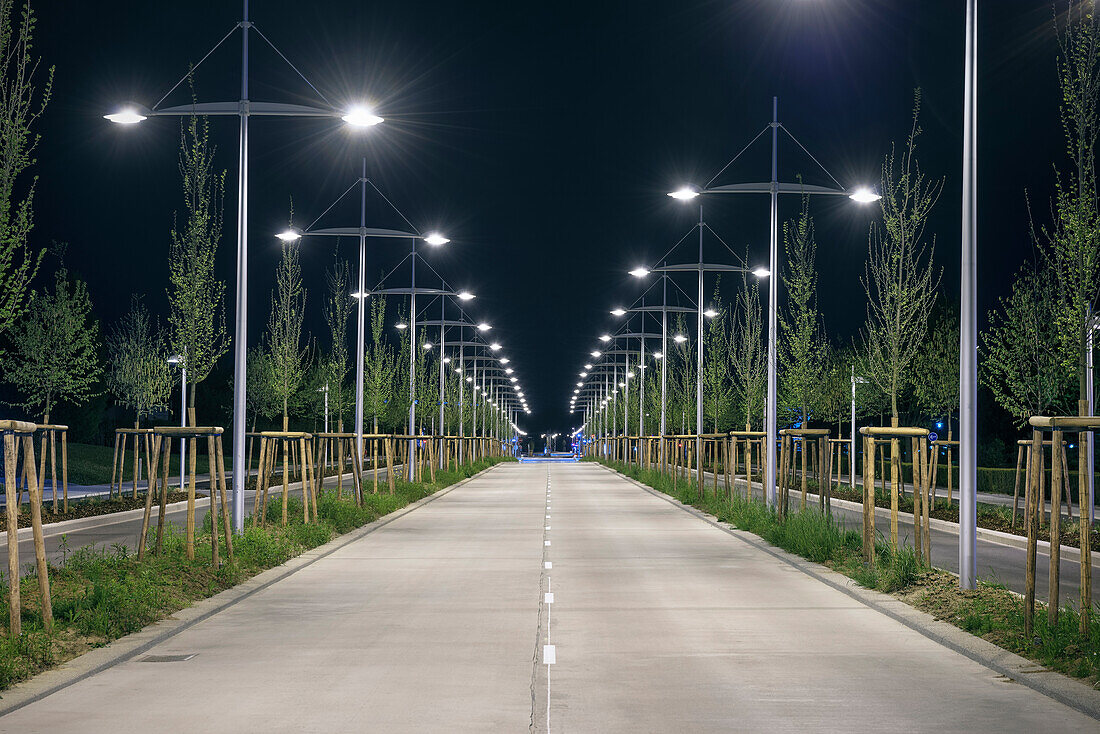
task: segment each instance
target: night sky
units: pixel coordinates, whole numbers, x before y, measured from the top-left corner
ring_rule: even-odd
[[[746,0],[519,3],[406,0],[397,2],[254,0],[253,22],[335,106],[370,100],[386,124],[353,134],[336,121],[252,118],[250,213],[250,343],[257,343],[265,324],[278,245],[273,235],[285,226],[292,197],[296,223],[307,224],[356,178],[365,155],[370,176],[419,228],[445,231],[452,243],[425,256],[455,286],[477,293],[469,314],[494,324],[536,413],[520,423],[528,432],[563,431],[578,423],[566,408],[577,370],[612,321],[608,309],[635,299],[641,287],[626,271],[660,256],[689,230],[698,212],[663,195],[683,183],[704,183],[769,121],[773,94],[779,97],[781,122],[844,184],[878,183],[883,155],[908,133],[914,86],[924,90],[920,160],[927,173],[948,179],[931,224],[946,299],[958,301],[963,39],[963,4],[957,0]],[[68,241],[68,267],[88,281],[99,317],[109,323],[128,309],[130,293],[144,293],[151,310],[166,313],[167,252],[174,211],[180,208],[177,119],[159,118],[131,127],[113,126],[100,117],[128,99],[151,105],[241,18],[239,2],[38,2],[37,52],[56,69],[55,96],[40,127],[36,242]],[[980,27],[979,299],[983,317],[1030,251],[1025,193],[1044,222],[1053,182],[1052,163],[1062,164],[1051,4],[1036,0],[984,1]],[[874,210],[842,201],[816,201],[822,306],[830,333],[847,341],[863,322],[866,302],[860,282]],[[763,262],[767,253],[767,198],[706,199],[706,219],[727,243]],[[253,34],[252,99],[317,104],[317,96]],[[237,119],[212,120],[220,167],[227,169],[226,225],[219,257],[231,316],[234,265]],[[205,102],[238,99],[240,39],[234,35],[196,73],[197,96]],[[335,257],[332,240],[311,240],[302,255],[311,312],[307,327],[320,337],[324,270]],[[767,180],[768,149],[760,143],[717,183]],[[781,179],[828,183],[791,143],[780,149]],[[395,266],[404,253],[383,242],[370,249],[368,283]],[[324,221],[335,227],[358,223],[358,207],[353,199]],[[368,224],[399,225],[378,199],[369,201]],[[789,196],[780,218],[792,217],[800,203]],[[339,254],[352,258],[356,244],[345,241]],[[167,103],[189,101],[183,87]]]

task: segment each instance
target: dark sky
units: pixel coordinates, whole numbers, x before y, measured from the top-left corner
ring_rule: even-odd
[[[769,121],[772,95],[780,96],[780,120],[844,184],[877,183],[883,155],[907,134],[914,86],[923,88],[921,162],[928,175],[947,178],[932,224],[946,299],[958,301],[963,5],[959,0],[684,0],[674,3],[649,0],[538,3],[405,0],[398,2],[254,0],[251,15],[258,28],[337,106],[370,99],[387,123],[355,135],[336,122],[253,119],[251,142],[249,342],[258,341],[266,316],[277,248],[273,235],[286,221],[291,196],[299,224],[309,222],[355,179],[364,155],[372,178],[418,227],[446,231],[453,243],[426,256],[452,284],[478,293],[469,313],[494,324],[536,411],[522,426],[533,433],[573,426],[566,406],[578,366],[611,322],[608,307],[632,300],[641,291],[626,270],[661,255],[690,228],[698,212],[663,195],[683,182],[704,183]],[[124,129],[100,118],[123,100],[152,104],[241,18],[238,2],[132,2],[40,3],[36,51],[57,68],[55,95],[40,129],[36,239],[69,241],[68,265],[89,282],[100,317],[109,322],[126,310],[131,292],[145,293],[151,309],[165,311],[166,258],[173,212],[180,207],[177,122],[165,117]],[[985,1],[980,26],[980,298],[983,315],[1030,252],[1025,190],[1042,218],[1053,186],[1052,162],[1061,162],[1051,5],[1037,0]],[[863,322],[865,303],[860,282],[873,212],[842,201],[816,202],[823,307],[830,331],[846,340]],[[768,204],[762,199],[708,201],[706,219],[732,247],[766,258]],[[252,98],[315,104],[310,89],[253,35]],[[233,294],[237,120],[222,117],[212,123],[221,167],[229,170],[220,269]],[[237,99],[241,41],[234,35],[196,73],[200,100]],[[334,245],[317,239],[303,251],[314,333],[321,334],[320,300]],[[767,179],[767,149],[761,145],[723,175],[721,182]],[[826,183],[791,143],[780,154],[781,178]],[[396,264],[401,254],[383,242],[370,252],[368,283]],[[396,225],[379,201],[371,200],[370,224]],[[358,223],[353,200],[330,224]],[[780,217],[792,217],[799,203],[790,200]],[[188,101],[185,89],[168,102]]]

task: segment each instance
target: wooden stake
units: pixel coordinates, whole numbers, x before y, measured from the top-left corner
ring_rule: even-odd
[[[1057,624],[1059,605],[1060,558],[1060,509],[1061,489],[1063,482],[1063,431],[1054,430],[1052,435],[1051,494],[1048,593],[1048,622],[1053,630]]]
[[[161,552],[165,522],[166,509],[168,490],[168,475],[170,464],[172,441],[166,437],[163,441],[163,458],[161,470],[162,476],[161,487],[159,501],[159,510],[155,551],[158,556]]]
[[[5,477],[8,562],[9,597],[9,636],[16,639],[21,633],[21,611],[18,536],[18,498],[22,490],[18,485],[16,441],[14,434],[5,431],[3,435],[4,447],[4,467]]]
[[[109,490],[109,498],[113,497],[115,488],[117,475],[116,470],[118,462],[119,446],[121,434],[116,431],[115,436],[114,454],[112,460],[112,473],[111,482]]]
[[[194,542],[195,538],[195,519],[197,479],[197,458],[198,442],[190,438],[188,456],[189,470],[187,494],[186,541],[186,556],[188,560],[194,560],[195,556]]]
[[[209,499],[209,512],[211,524],[211,542],[212,566],[217,569],[220,565],[220,557],[218,543],[218,520],[216,494],[215,490],[217,474],[215,440],[213,434],[207,436],[208,464],[210,478],[208,491]]]
[[[875,439],[871,436],[865,436],[864,441],[864,458],[863,507],[863,549],[864,563],[873,564],[874,560],[874,495],[875,477],[874,473],[875,455]]]
[[[52,631],[53,620],[51,596],[42,525],[41,509],[42,501],[41,488],[32,472],[28,489],[31,509],[31,518],[33,542],[35,550],[37,577],[41,600],[41,609],[44,627],[47,632]],[[24,438],[24,461],[33,467],[34,457],[33,434],[27,434]],[[19,578],[17,574],[8,580],[13,585],[19,585]],[[9,530],[9,534],[17,536],[17,531]]]
[[[229,508],[227,501],[226,480],[222,437],[219,435],[216,440],[216,452],[219,496],[220,500],[227,555],[231,564],[234,560],[233,541]],[[210,490],[213,491],[213,485]]]
[[[143,560],[147,539],[151,515],[152,502],[154,494],[152,485],[147,493],[143,517],[141,534],[139,538],[138,553],[137,558],[139,562]],[[153,441],[153,463],[150,465],[149,474],[150,481],[155,483],[157,476],[157,466],[162,438],[160,436],[154,436]]]
[[[1015,529],[1018,509],[1019,493],[1021,482],[1021,469],[1025,462],[1025,455],[1026,451],[1025,446],[1021,445],[1018,448],[1018,452],[1015,475],[1011,522],[1011,527]]]
[[[267,476],[266,478],[267,449],[268,441],[264,438],[260,436],[259,443],[259,456],[257,476],[254,497],[254,505],[252,517],[252,526],[257,527],[260,522],[262,516],[260,510],[261,495],[266,492]]]
[[[1042,433],[1034,429],[1031,450],[1031,471],[1025,513],[1025,522],[1027,526],[1027,542],[1025,578],[1025,634],[1028,639],[1032,638],[1035,600],[1035,582],[1037,539],[1038,530],[1036,513],[1040,467],[1039,459],[1042,451]]]

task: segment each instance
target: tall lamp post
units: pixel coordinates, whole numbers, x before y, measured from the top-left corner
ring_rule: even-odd
[[[305,230],[288,229],[275,236],[283,242],[297,241],[304,237],[357,237],[359,242],[358,260],[357,289],[352,295],[357,301],[355,417],[354,431],[356,438],[357,451],[362,455],[364,448],[364,392],[365,370],[365,337],[366,323],[365,304],[367,293],[365,276],[366,268],[366,239],[407,239],[415,242],[420,239],[434,246],[445,244],[450,240],[435,232],[424,235],[417,231],[407,231],[379,228],[367,228],[366,223],[366,205],[367,187],[374,184],[366,177],[366,158],[362,162],[362,176],[347,189]],[[356,187],[360,189],[360,221],[357,227],[314,228],[318,221]],[[415,278],[415,260],[413,264]]]
[[[249,19],[249,1],[243,0],[243,20],[239,22],[151,108],[135,103],[128,103],[104,117],[115,124],[132,125],[155,116],[235,116],[239,118],[238,187],[234,354],[233,438],[232,445],[233,467],[232,479],[234,528],[236,532],[243,532],[244,507],[243,494],[247,477],[239,468],[246,465],[245,444],[247,329],[247,271],[248,141],[249,117],[257,116],[339,118],[352,127],[360,128],[375,125],[384,121],[362,106],[339,111],[292,65],[288,64],[310,87],[327,106],[322,107],[254,101],[249,98],[249,45],[250,31],[255,31],[281,58],[286,59]],[[195,103],[171,107],[160,107],[161,103],[201,66],[214,50],[240,29],[242,41],[241,70],[241,92],[238,101]]]
[[[960,379],[960,479],[959,564],[960,588],[975,589],[977,577],[976,552],[977,462],[977,261],[977,93],[977,0],[966,0],[964,83],[963,159],[961,257]]]
[[[416,295],[421,294],[428,295],[451,296],[464,300],[473,299],[473,295],[465,291],[457,292],[446,289],[416,287],[415,282],[415,245],[414,243],[412,286],[408,288],[397,288],[375,289],[370,292],[374,295],[408,295],[410,299],[410,315],[409,322],[406,326],[409,330],[410,353],[409,358],[409,399],[410,403],[408,418],[409,424],[409,456],[413,456],[416,426],[416,406],[415,391],[416,369],[416,328],[418,324],[416,318]],[[411,483],[415,478],[415,467],[410,460],[408,469],[408,479]],[[443,240],[434,244],[442,245],[447,241]]]
[[[644,313],[661,313],[661,351],[653,356],[661,361],[661,386],[659,435],[665,435],[666,429],[667,358],[668,320],[668,313],[696,313],[697,309],[692,307],[674,306],[668,305],[667,293],[668,273],[661,273],[662,289],[662,304],[658,306],[636,306],[628,308],[616,308],[610,311],[611,315],[622,316],[627,313],[639,312]]]
[[[767,276],[769,271],[762,269],[716,263],[708,263],[704,261],[703,244],[704,223],[702,217],[702,209],[700,206],[700,219],[696,226],[698,230],[698,261],[694,263],[656,266],[648,268],[642,267],[632,270],[630,274],[640,278],[654,272],[666,274],[677,272],[697,272],[697,300],[696,317],[697,337],[696,372],[696,455],[701,463],[702,451],[703,413],[703,386],[704,316],[712,317],[718,314],[714,311],[704,308],[704,277],[707,272],[722,272],[751,273],[759,277]],[[699,471],[697,479],[702,484],[702,472]]]
[[[768,354],[767,358],[768,376],[766,426],[768,452],[765,479],[765,495],[768,506],[774,506],[776,498],[777,388],[778,271],[778,194],[819,195],[833,195],[846,196],[858,203],[864,204],[876,201],[882,197],[863,187],[847,190],[822,166],[818,165],[838,188],[797,183],[783,183],[778,180],[778,134],[781,129],[802,148],[800,144],[778,120],[778,97],[773,97],[773,120],[721,170],[723,171],[769,129],[771,134],[771,180],[763,183],[747,183],[711,186],[713,179],[702,189],[686,187],[667,194],[676,199],[686,201],[703,194],[768,194],[770,198],[770,213],[769,266],[766,271],[772,274],[769,284],[768,309]]]

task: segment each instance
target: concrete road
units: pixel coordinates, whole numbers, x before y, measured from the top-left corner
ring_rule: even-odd
[[[72,731],[112,734],[149,731],[264,732],[384,731],[389,732],[667,732],[1030,731],[1095,731],[1097,722],[932,641],[739,537],[733,536],[599,467],[586,464],[511,464],[495,468],[151,648],[150,655],[193,655],[184,662],[122,662],[0,719],[0,731],[35,732]]]

